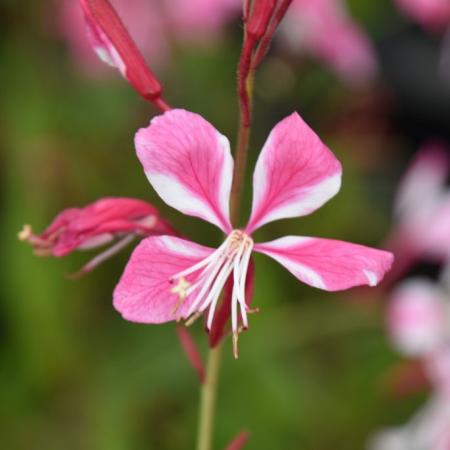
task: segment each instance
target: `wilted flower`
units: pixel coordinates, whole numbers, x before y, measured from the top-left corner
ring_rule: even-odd
[[[183,213],[201,218],[219,227],[227,236],[222,245],[214,249],[175,237],[161,236],[144,239],[135,250],[114,293],[114,305],[125,319],[137,322],[156,323],[185,319],[189,323],[206,312],[206,328],[211,329],[221,292],[228,278],[232,276],[231,321],[235,354],[237,357],[237,341],[241,320],[243,329],[247,329],[249,308],[245,296],[245,284],[252,251],[263,253],[276,260],[300,280],[312,286],[329,291],[338,291],[358,285],[376,285],[390,267],[393,258],[391,253],[341,241],[308,237],[287,236],[267,243],[254,243],[252,233],[258,228],[274,220],[311,214],[339,191],[341,180],[341,164],[296,112],[275,126],[261,152],[253,176],[253,206],[248,224],[242,229],[233,228],[229,218],[229,201],[233,170],[233,163],[228,140],[199,115],[183,110],[172,110],[153,119],[148,127],[138,131],[135,141],[138,155],[150,183],[165,202]]]
[[[82,268],[81,272],[85,273],[93,269],[99,264],[119,251],[131,242],[134,238],[147,236],[155,234],[172,234],[173,232],[170,226],[160,218],[158,211],[151,205],[143,201],[129,198],[103,198],[83,208],[70,208],[61,212],[44,232],[38,235],[34,234],[30,226],[25,225],[18,238],[31,244],[37,255],[44,256],[51,255],[57,257],[62,257],[76,250],[85,250],[100,247],[116,241],[113,245],[93,259]]]

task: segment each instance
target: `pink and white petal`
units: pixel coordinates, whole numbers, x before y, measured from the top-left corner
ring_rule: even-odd
[[[167,236],[153,236],[145,239],[136,247],[114,292],[114,306],[126,320],[144,323],[161,323],[185,317],[192,299],[192,295],[188,295],[181,307],[176,311],[176,307],[179,300],[179,296],[171,292],[174,286],[171,282],[171,277],[204,259],[215,250],[179,238]],[[190,277],[186,277],[188,282]]]
[[[251,216],[246,231],[249,233],[269,222],[279,219],[306,215],[311,213],[331,198],[339,191],[341,183],[341,165],[330,150],[325,146],[314,132],[303,120],[299,114],[295,112],[277,124],[271,132],[258,159],[253,176],[253,202]]]
[[[135,139],[137,153],[152,186],[167,204],[186,214],[202,218],[216,225],[227,233],[232,230],[229,217],[229,201],[233,171],[233,163],[228,139],[222,135],[208,122],[199,115],[182,109],[175,109],[153,119],[148,127],[138,130]]]
[[[305,237],[288,236],[269,242],[255,245],[255,251],[266,254],[276,260],[301,281],[314,287],[330,291],[344,290],[359,285],[366,285],[375,286],[381,281],[384,275],[391,267],[393,260],[393,255],[388,252],[356,244],[336,240]]]
[[[393,291],[387,317],[387,325],[393,342],[398,350],[408,356],[422,356],[435,350],[443,339],[445,328],[445,301],[441,292],[434,284],[425,279],[413,279],[403,283]]]

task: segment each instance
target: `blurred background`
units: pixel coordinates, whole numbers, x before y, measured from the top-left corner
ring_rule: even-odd
[[[147,326],[125,322],[111,306],[111,294],[133,247],[123,252],[77,282],[64,276],[79,269],[92,255],[82,251],[61,259],[35,257],[30,247],[15,238],[24,222],[41,232],[63,208],[85,205],[104,196],[131,196],[153,203],[183,234],[204,245],[217,245],[221,234],[207,223],[182,215],[162,203],[147,182],[132,146],[135,130],[147,124],[156,111],[136,95],[116,71],[99,65],[76,38],[77,26],[60,1],[0,1],[1,118],[0,127],[0,335],[0,429],[2,448],[10,450],[91,450],[192,449],[195,441],[199,387],[197,380],[178,343],[174,324]],[[349,18],[371,42],[378,73],[362,81],[343,76],[313,49],[297,49],[291,35],[298,22],[286,20],[256,78],[254,119],[243,220],[248,216],[251,198],[251,172],[264,140],[275,123],[296,109],[336,154],[345,167],[341,193],[312,216],[273,223],[258,232],[256,238],[270,240],[287,234],[323,236],[381,247],[393,227],[392,205],[397,186],[414,153],[428,140],[437,138],[450,144],[450,75],[443,62],[443,32],[426,28],[396,7],[392,0],[352,0],[348,2]],[[254,304],[262,311],[251,318],[250,330],[240,339],[240,360],[233,361],[230,342],[226,342],[219,392],[215,446],[219,450],[243,427],[252,433],[247,449],[362,450],[369,436],[381,426],[404,423],[426,398],[426,392],[400,398],[389,386],[390,371],[401,359],[387,341],[383,312],[386,291],[360,289],[342,293],[327,293],[304,286],[274,262],[257,254]],[[204,28],[167,19],[166,12],[143,25],[140,45],[163,84],[169,104],[200,113],[234,142],[238,120],[235,80],[242,36],[239,8],[231,5],[222,18]],[[408,273],[437,274],[437,265],[415,264]],[[206,336],[200,323],[191,331],[205,354]],[[163,4],[149,0],[155,11]]]

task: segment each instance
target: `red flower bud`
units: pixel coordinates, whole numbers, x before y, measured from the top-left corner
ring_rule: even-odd
[[[247,34],[257,40],[259,40],[264,34],[266,30],[273,13],[276,4],[276,0],[254,0],[248,13],[246,28]]]
[[[117,68],[142,97],[153,102],[162,110],[170,109],[161,98],[162,87],[160,83],[148,66],[139,50],[124,26],[117,13],[108,0],[79,0],[84,13],[88,30],[88,36],[95,51],[103,61]]]

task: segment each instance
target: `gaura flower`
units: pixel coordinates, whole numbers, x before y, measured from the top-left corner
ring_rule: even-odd
[[[364,32],[348,14],[344,0],[294,0],[286,17],[283,29],[284,36],[293,50],[300,49],[313,55],[326,64],[340,77],[345,81],[351,84],[366,82],[374,76],[377,69],[377,63],[373,46]]]
[[[251,255],[254,251],[268,255],[285,267],[301,281],[314,287],[330,291],[342,290],[358,285],[376,285],[391,266],[393,255],[387,252],[341,241],[308,237],[287,236],[270,242],[254,243],[252,233],[258,228],[274,220],[310,214],[338,192],[341,182],[341,164],[298,114],[294,113],[277,124],[270,134],[259,157],[253,176],[253,203],[250,219],[243,229],[234,228],[230,221],[229,202],[233,171],[233,162],[228,139],[222,135],[207,121],[194,113],[177,108],[153,119],[148,127],[138,130],[135,140],[137,153],[148,179],[155,190],[166,203],[185,214],[198,217],[219,227],[228,236],[216,250],[187,240],[169,236],[150,237],[143,240],[135,250],[114,293],[114,306],[127,320],[146,323],[161,323],[174,320],[185,320],[189,323],[205,313],[207,330],[211,330],[221,292],[228,278],[232,276],[231,319],[235,357],[237,354],[237,340],[239,331],[248,327],[248,307],[245,295],[245,284]]]
[[[76,250],[86,250],[101,247],[107,244],[114,243],[109,248],[98,255],[84,266],[80,272],[85,273],[90,271],[106,259],[112,256],[122,249],[136,238],[157,234],[173,234],[172,229],[160,216],[157,210],[152,205],[140,200],[128,198],[104,198],[82,208],[73,208],[67,209],[58,214],[48,228],[39,235],[35,235],[29,225],[25,225],[23,229],[19,234],[19,239],[26,241],[32,245],[36,254],[42,256],[51,255],[57,257],[62,257]]]

